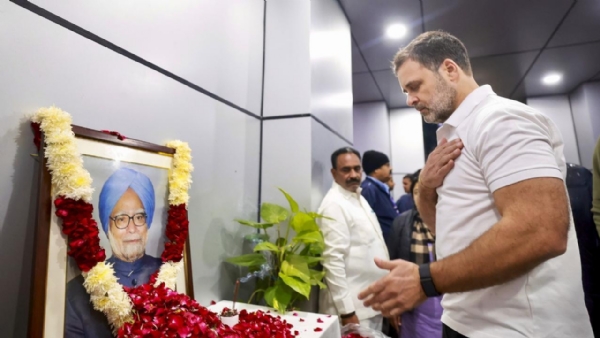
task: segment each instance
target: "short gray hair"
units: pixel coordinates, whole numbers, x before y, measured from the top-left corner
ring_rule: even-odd
[[[462,42],[454,36],[446,32],[440,31],[429,31],[421,34],[413,40],[405,47],[400,49],[395,56],[393,62],[392,66],[395,76],[404,62],[408,60],[416,61],[432,71],[437,72],[442,63],[446,59],[452,59],[467,75],[472,75],[471,66],[466,48]]]

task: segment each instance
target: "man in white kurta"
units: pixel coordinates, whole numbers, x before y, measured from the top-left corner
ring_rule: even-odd
[[[357,296],[360,291],[387,273],[377,267],[374,262],[374,258],[389,259],[387,250],[377,218],[367,201],[361,196],[360,185],[362,170],[359,152],[351,148],[342,148],[332,154],[332,173],[335,182],[325,197],[319,209],[319,213],[325,216],[320,225],[325,239],[325,250],[323,254],[323,265],[326,273],[325,280],[328,288],[320,292],[320,313],[339,315],[343,324],[355,323],[381,331],[383,318],[379,312],[364,306]]]

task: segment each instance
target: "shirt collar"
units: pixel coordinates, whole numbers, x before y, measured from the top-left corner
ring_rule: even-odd
[[[370,179],[373,183],[377,185],[381,188],[384,189],[385,192],[389,194],[390,193],[388,185],[375,178],[371,176],[367,176],[367,179]]]
[[[478,104],[479,105],[488,95],[495,95],[495,93],[489,85],[483,85],[476,89],[467,96],[459,106],[452,114],[444,123],[444,126],[449,125],[455,128],[459,126],[461,122],[465,120],[472,112]]]
[[[115,256],[113,256],[107,260],[109,262],[113,264],[113,267],[115,271],[120,272],[125,272],[130,273],[128,272],[134,271],[140,268],[143,264],[143,259],[146,255],[139,259],[132,262],[126,262],[119,259]]]
[[[339,193],[347,199],[360,197],[360,195],[362,190],[359,186],[355,193],[349,191],[345,189],[334,181],[333,183],[333,187],[332,188],[339,192]]]

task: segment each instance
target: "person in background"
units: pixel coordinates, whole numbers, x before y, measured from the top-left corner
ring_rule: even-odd
[[[358,299],[358,292],[385,274],[383,270],[378,269],[374,262],[375,258],[388,259],[388,253],[377,218],[368,203],[361,195],[360,185],[362,174],[360,155],[356,150],[346,147],[337,150],[331,155],[332,173],[334,183],[322,202],[318,213],[324,216],[319,223],[324,237],[325,247],[323,255],[324,278],[327,288],[319,292],[319,313],[340,316],[342,325],[353,323],[381,331],[383,318],[380,312],[364,306]]]
[[[362,190],[361,194],[367,201],[375,213],[381,228],[384,238],[387,238],[390,232],[393,221],[399,214],[394,200],[391,195],[389,186],[386,183],[392,178],[392,170],[388,156],[380,152],[370,150],[363,153],[363,168],[367,176],[361,186]]]
[[[403,186],[405,194],[400,197],[396,203],[397,208],[399,213],[401,214],[406,211],[414,208],[414,201],[413,196],[411,192],[414,181],[414,177],[416,173],[414,174],[407,174],[403,179]]]
[[[397,53],[394,59],[394,70],[402,89],[407,95],[407,104],[416,108],[427,123],[444,123],[437,131],[438,145],[428,158],[419,178],[418,206],[422,220],[436,236],[436,261],[419,265],[401,260],[376,262],[379,267],[389,271],[388,275],[358,294],[365,304],[387,315],[400,314],[416,307],[429,298],[443,294],[443,335],[448,338],[529,337],[561,338],[566,337],[591,338],[593,334],[584,302],[578,246],[565,185],[567,171],[563,150],[564,144],[559,130],[549,118],[525,104],[497,96],[489,85],[479,86],[475,80],[465,46],[459,39],[441,30],[421,34]]]
[[[392,194],[392,193],[395,187],[395,183],[393,177],[394,176],[390,176],[390,177],[389,181],[386,184],[388,185],[390,192],[391,196]]]
[[[593,176],[593,196],[592,209],[593,217],[597,232],[600,237],[600,138],[599,138],[595,147],[593,158],[593,168],[592,172]]]
[[[410,193],[415,197],[416,204],[414,208],[403,213],[394,221],[391,234],[388,241],[388,248],[391,260],[400,259],[420,265],[435,262],[435,236],[421,218],[419,212],[418,198],[419,192],[418,176],[420,172],[416,172],[414,178],[415,180],[411,187]],[[401,338],[419,338],[442,337],[442,325],[441,318],[442,314],[441,297],[433,297],[428,299],[423,303],[412,310],[404,313],[401,318]]]
[[[595,337],[600,337],[600,239],[597,233],[592,213],[593,189],[593,175],[591,171],[581,166],[569,163],[567,166],[567,172],[566,185],[568,192],[578,243],[582,269],[582,279],[586,305],[594,333]]]

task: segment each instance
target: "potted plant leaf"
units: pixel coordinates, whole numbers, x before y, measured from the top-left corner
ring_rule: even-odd
[[[308,300],[312,286],[318,286],[322,289],[326,287],[322,280],[324,276],[324,272],[317,269],[324,247],[324,238],[315,220],[324,216],[313,212],[301,211],[296,201],[284,190],[279,189],[285,196],[289,204],[290,210],[277,204],[263,203],[261,207],[262,223],[245,220],[235,220],[240,224],[258,229],[259,232],[264,232],[264,236],[267,240],[256,245],[253,253],[227,258],[227,262],[248,268],[250,272],[262,271],[261,278],[257,280],[256,288],[249,301],[255,296],[264,299],[267,304],[281,313],[292,309],[296,302],[304,299]],[[276,233],[276,238],[272,241],[267,229],[271,228],[269,232]],[[266,270],[268,275],[263,276]]]

